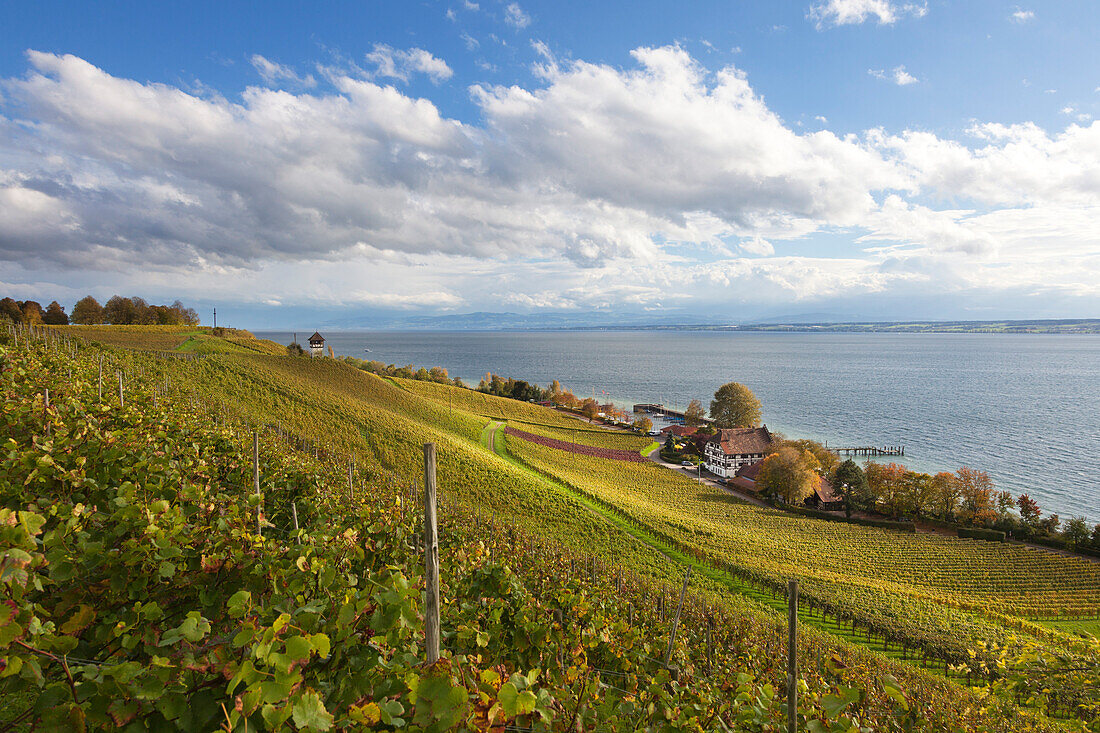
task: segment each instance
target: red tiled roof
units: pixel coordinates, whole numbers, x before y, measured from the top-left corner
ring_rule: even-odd
[[[736,472],[735,476],[755,483],[757,479],[764,462],[763,459],[743,466]]]
[[[752,480],[739,476],[736,476],[728,480],[728,484],[735,487],[748,491],[757,492],[758,488],[756,482]]]
[[[818,486],[814,489],[820,503],[830,503],[843,501],[843,497],[837,495],[833,486],[825,477],[818,476]]]
[[[741,454],[763,454],[773,441],[772,436],[765,426],[758,428],[745,428],[721,429],[709,439],[708,443],[718,442],[722,450],[726,455]]]
[[[693,427],[681,425],[672,425],[664,427],[660,430],[661,434],[667,435],[670,434],[680,437],[684,437],[693,435],[700,429],[697,427]]]

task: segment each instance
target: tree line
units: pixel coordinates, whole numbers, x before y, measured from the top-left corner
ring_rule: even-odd
[[[43,308],[39,302],[32,300],[21,301],[8,297],[0,299],[0,319],[28,325],[97,325],[101,324],[120,325],[180,325],[197,326],[200,322],[197,312],[177,299],[172,305],[153,305],[139,297],[129,298],[115,295],[102,305],[90,295],[78,300],[69,315],[56,299]]]
[[[785,440],[780,437],[769,449],[757,479],[757,484],[765,495],[778,497],[788,504],[801,505],[819,486],[821,479],[827,480],[844,502],[849,517],[853,510],[879,514],[892,519],[924,519],[976,528],[998,530],[1022,539],[1051,540],[1077,550],[1100,551],[1100,522],[1091,528],[1083,517],[1075,517],[1063,523],[1057,514],[1043,515],[1038,503],[1027,494],[1016,497],[1009,492],[997,490],[988,473],[965,466],[955,472],[921,473],[897,463],[882,464],[869,461],[862,468],[850,459],[842,462],[836,454],[813,440]],[[718,428],[756,427],[761,419],[761,403],[746,386],[731,381],[718,389],[710,406],[710,415]],[[699,400],[692,400],[685,413],[685,422],[690,425],[702,424],[703,408]]]

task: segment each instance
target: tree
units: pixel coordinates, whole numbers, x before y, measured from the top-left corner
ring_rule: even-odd
[[[832,476],[840,462],[837,454],[825,448],[821,443],[808,439],[793,440],[786,439],[774,441],[767,452],[775,452],[784,447],[794,447],[802,451],[807,451],[812,454],[817,463],[812,467],[826,477]]]
[[[786,447],[767,457],[761,467],[757,482],[765,491],[782,497],[787,504],[801,504],[805,498],[812,494],[820,478],[811,467],[812,455],[793,447]]]
[[[686,425],[694,427],[704,424],[705,412],[702,403],[696,399],[692,399],[689,404],[684,413],[685,421]]]
[[[904,509],[904,502],[903,479],[908,470],[902,465],[897,463],[881,464],[869,461],[865,466],[865,473],[868,484],[868,493],[872,503],[869,508],[874,509],[881,503],[887,514],[895,517],[899,516]]]
[[[69,317],[65,312],[63,307],[55,300],[48,305],[43,318],[44,322],[49,325],[69,325]]]
[[[1017,498],[1017,504],[1021,517],[1026,525],[1034,529],[1038,524],[1041,513],[1038,503],[1032,499],[1026,493]]]
[[[642,417],[634,421],[634,428],[642,433],[647,433],[651,430],[653,425],[651,420],[646,417]]]
[[[844,498],[846,515],[850,518],[853,504],[859,504],[861,509],[867,493],[867,479],[862,469],[851,459],[847,459],[837,467],[833,482],[835,491]]]
[[[134,304],[130,299],[115,295],[108,300],[104,307],[104,319],[108,324],[117,325],[124,325],[134,323],[135,310]]]
[[[755,427],[761,420],[761,404],[754,394],[744,385],[734,382],[730,382],[720,387],[715,393],[710,405],[710,415],[718,428]]]
[[[305,356],[306,354],[304,348],[296,341],[294,341],[286,346],[286,350],[288,356]]]
[[[9,297],[5,297],[0,302],[0,318],[5,318],[14,323],[18,323],[22,321],[22,310],[17,301]]]
[[[74,305],[72,313],[71,320],[74,324],[89,325],[101,324],[104,320],[104,309],[95,298],[89,295],[81,299]]]
[[[946,471],[936,473],[932,478],[932,488],[934,496],[935,513],[942,521],[950,521],[954,514],[958,505],[959,497],[958,485],[954,474]]]
[[[1088,545],[1090,532],[1086,520],[1082,517],[1072,517],[1065,525],[1063,532],[1066,539],[1074,549],[1079,549]]]
[[[935,488],[932,475],[911,471],[906,471],[901,480],[901,513],[917,516],[930,514],[934,504]]]
[[[44,321],[44,313],[40,304],[35,301],[28,300],[23,302],[21,306],[22,312],[22,322],[28,324],[33,325],[42,324]]]
[[[586,398],[581,405],[581,413],[592,422],[597,415],[599,410],[596,401],[592,398]]]
[[[965,523],[977,525],[987,525],[992,523],[996,518],[994,493],[992,480],[986,472],[964,467],[955,472],[961,500],[960,517]]]

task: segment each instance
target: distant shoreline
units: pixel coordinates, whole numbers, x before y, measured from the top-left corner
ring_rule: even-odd
[[[629,324],[568,325],[535,327],[523,325],[478,325],[441,327],[436,325],[403,324],[397,327],[378,326],[357,328],[344,328],[325,325],[326,329],[341,332],[504,333],[555,333],[611,331],[716,332],[777,333],[849,333],[1020,334],[1061,334],[1065,335],[1100,334],[1100,319],[1036,319],[1031,320],[859,322],[716,324]],[[291,333],[293,330],[269,329],[253,329],[257,333]]]
[[[676,325],[580,326],[551,329],[557,331],[705,331],[728,332],[871,333],[966,333],[1025,334],[1100,334],[1100,319],[1082,319],[1077,320],[987,321],[919,322],[789,323],[729,325],[690,324]]]

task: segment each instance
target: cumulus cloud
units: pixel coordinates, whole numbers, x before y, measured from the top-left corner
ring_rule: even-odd
[[[268,85],[289,87],[293,89],[310,88],[316,86],[316,80],[310,73],[302,77],[290,67],[271,61],[259,54],[255,54],[251,58],[252,65]]]
[[[1010,18],[1014,23],[1021,24],[1026,23],[1034,19],[1035,15],[1034,11],[1017,8],[1011,15]]]
[[[910,74],[906,69],[904,65],[900,65],[889,71],[879,69],[869,69],[868,74],[879,79],[891,81],[899,86],[905,86],[916,83],[919,81],[916,77]]]
[[[372,51],[366,55],[366,60],[375,66],[375,76],[393,78],[407,82],[414,73],[426,74],[434,84],[439,84],[453,77],[453,71],[445,61],[420,48],[413,48],[406,50],[399,50],[385,44],[375,44]]]
[[[819,30],[842,25],[861,24],[873,18],[879,25],[891,25],[904,16],[923,17],[927,12],[927,3],[898,4],[889,0],[826,0],[810,7],[807,16]]]
[[[30,52],[27,75],[4,81],[0,125],[0,255],[6,279],[33,282],[52,277],[125,279],[245,298],[337,302],[343,296],[378,308],[454,308],[506,303],[582,307],[626,303],[649,308],[680,291],[713,303],[745,292],[762,301],[779,302],[922,287],[1049,289],[1052,272],[1074,297],[1100,297],[1100,122],[1049,133],[1033,124],[975,123],[960,141],[918,131],[838,136],[828,130],[797,133],[767,106],[735,66],[709,71],[680,47],[638,48],[628,69],[580,61],[549,60],[536,87],[475,85],[470,92],[484,122],[474,126],[445,117],[433,103],[371,79],[331,72],[327,91],[309,93],[253,86],[235,99],[194,95],[173,86],[114,77],[79,57]],[[823,232],[859,240],[848,256],[776,256]]]
[[[531,23],[531,18],[521,7],[518,3],[512,2],[506,6],[504,19],[507,24],[517,29],[527,28]]]

